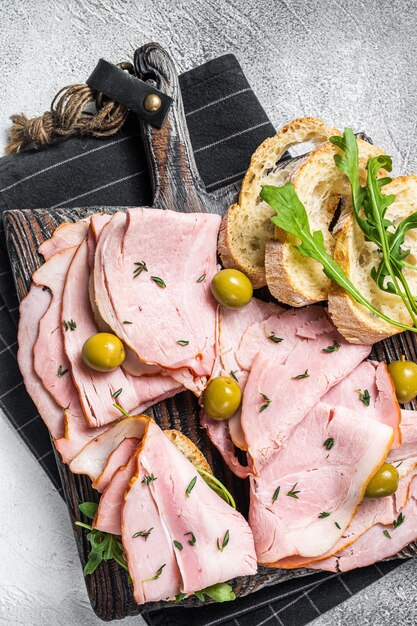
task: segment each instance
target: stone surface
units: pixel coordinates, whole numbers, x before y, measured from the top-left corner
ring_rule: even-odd
[[[339,127],[346,125],[365,131],[394,158],[396,173],[412,173],[417,167],[416,130],[417,78],[415,64],[417,3],[412,0],[367,0],[350,0],[349,4],[340,0],[166,0],[162,3],[155,0],[34,0],[1,0],[0,5],[0,74],[1,78],[0,143],[4,146],[11,113],[39,114],[48,108],[54,94],[64,85],[85,80],[101,56],[113,62],[129,59],[135,47],[155,39],[171,51],[181,72],[225,52],[234,52],[275,126],[302,115],[316,115]],[[100,623],[90,609],[65,507],[22,442],[0,415],[0,477],[0,623],[44,626],[91,625]],[[409,563],[317,620],[314,625],[374,624],[392,626],[417,623],[416,593],[417,563]],[[138,618],[123,621],[124,626],[142,623]]]

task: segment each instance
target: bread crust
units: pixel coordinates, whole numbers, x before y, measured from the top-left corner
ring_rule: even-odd
[[[199,466],[208,473],[212,473],[212,470],[208,462],[203,454],[199,449],[189,438],[179,431],[174,429],[164,430],[164,433],[170,440],[186,457],[194,466]]]

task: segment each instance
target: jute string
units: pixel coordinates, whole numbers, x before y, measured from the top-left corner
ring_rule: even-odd
[[[98,93],[86,84],[74,84],[63,88],[57,93],[51,104],[51,109],[40,116],[30,119],[23,114],[18,114],[11,116],[12,126],[9,133],[9,140],[5,150],[6,154],[16,154],[23,148],[30,144],[41,146],[49,144],[58,138],[67,138],[73,135],[86,135],[96,137],[107,137],[115,134],[122,128],[129,111],[122,105],[113,101],[104,101],[98,108],[96,104]]]

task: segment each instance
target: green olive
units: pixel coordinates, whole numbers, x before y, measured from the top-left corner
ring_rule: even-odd
[[[365,494],[365,497],[370,498],[379,498],[388,496],[394,494],[398,487],[399,475],[397,468],[390,464],[384,463],[372,478],[368,484]]]
[[[398,401],[401,403],[407,403],[413,400],[417,395],[417,363],[405,360],[404,355],[401,360],[392,362],[388,365],[388,369],[394,384]]]
[[[228,419],[234,415],[240,406],[242,394],[238,383],[232,377],[222,376],[211,379],[203,394],[203,403],[204,409],[208,416],[216,420],[224,420]]]
[[[253,294],[253,287],[248,277],[238,270],[232,269],[223,269],[218,272],[212,280],[211,287],[214,298],[222,305],[229,308],[241,308],[249,303]]]
[[[102,332],[94,335],[85,341],[82,350],[82,357],[85,364],[96,371],[107,372],[114,370],[122,364],[125,359],[125,350],[122,342],[118,337],[110,333]]]

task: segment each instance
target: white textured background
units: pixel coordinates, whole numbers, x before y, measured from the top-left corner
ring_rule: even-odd
[[[417,2],[410,0],[211,0],[64,0],[0,0],[0,143],[4,146],[10,113],[40,114],[47,109],[55,92],[64,85],[85,80],[100,56],[114,62],[130,59],[134,49],[147,41],[158,41],[170,50],[181,72],[225,52],[234,52],[275,126],[298,116],[314,114],[339,127],[346,125],[365,131],[394,157],[396,172],[411,173],[417,170],[416,128],[417,124],[417,77],[416,73],[417,25]],[[12,429],[0,415],[0,623],[9,626],[92,626],[101,623],[90,610],[66,509],[47,478]],[[317,626],[374,625],[380,626],[417,625],[417,564],[409,562],[313,623]],[[123,621],[125,626],[144,624],[138,617]]]

